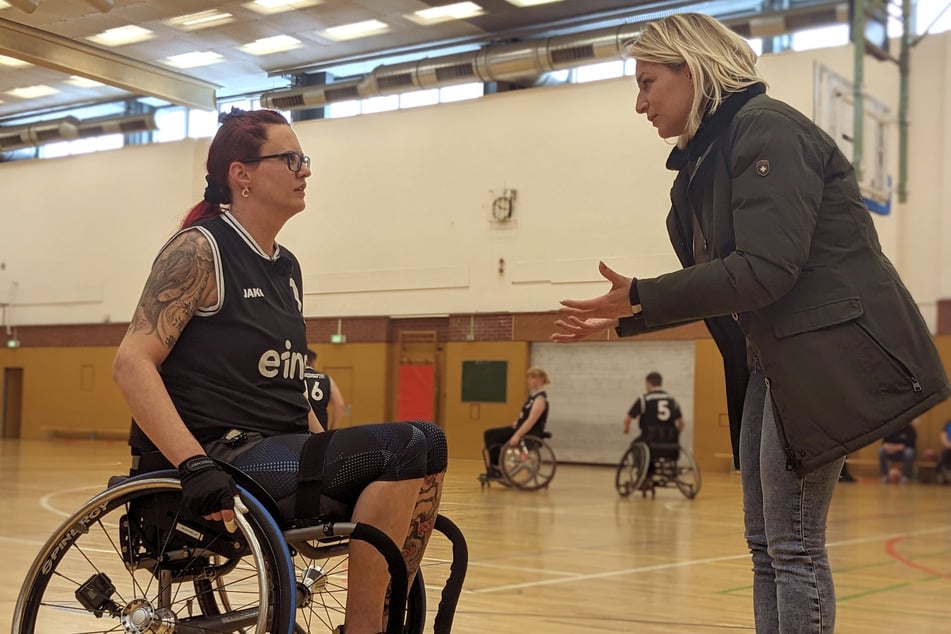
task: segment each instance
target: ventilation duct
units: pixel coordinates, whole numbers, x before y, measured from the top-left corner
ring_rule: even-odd
[[[113,134],[128,134],[158,130],[154,115],[149,113],[117,117],[107,117],[87,120],[80,123],[78,132],[79,138],[85,138]]]
[[[318,107],[337,102],[473,82],[506,82],[524,86],[536,84],[547,73],[620,58],[624,43],[636,35],[642,22],[632,22],[627,24],[548,38],[508,44],[488,45],[481,50],[378,67],[366,76],[330,84],[304,86],[267,92],[261,95],[261,106],[281,110],[290,110]],[[826,2],[794,8],[778,12],[722,20],[742,35],[755,37],[758,30],[768,30],[770,34],[806,28],[820,24],[848,21],[848,3]]]
[[[79,131],[80,121],[74,117],[64,117],[64,118],[14,126],[0,127],[0,151],[4,151],[35,146],[57,141],[75,139],[79,137]]]
[[[70,117],[8,127],[0,127],[0,151],[8,151],[55,142],[113,134],[129,134],[156,130],[157,126],[153,113],[147,113],[114,117],[105,117],[81,121],[74,117]]]

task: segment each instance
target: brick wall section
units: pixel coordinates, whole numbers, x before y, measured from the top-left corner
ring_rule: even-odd
[[[388,341],[392,343],[398,343],[400,339],[400,332],[427,332],[432,331],[436,333],[436,340],[441,343],[448,340],[450,327],[449,322],[449,317],[421,317],[419,318],[404,318],[396,319],[388,318]]]
[[[128,329],[128,323],[109,324],[50,325],[46,326],[22,326],[16,328],[16,335],[21,347],[69,347],[92,346],[118,346]],[[5,345],[8,337],[4,334],[2,338]]]
[[[389,341],[389,317],[349,317],[340,319],[339,327],[340,332],[346,336],[346,343],[384,343]],[[332,335],[338,333],[338,318],[310,318],[305,320],[307,331],[307,341],[318,343],[329,343]]]
[[[538,342],[549,341],[552,334],[555,330],[554,322],[561,316],[555,311],[544,313],[522,313],[514,316],[513,340]],[[691,324],[640,335],[629,340],[685,340],[706,339],[710,336],[703,322],[696,322]],[[606,332],[584,338],[583,341],[616,341],[620,339],[611,328]]]
[[[514,315],[505,313],[497,313],[495,314],[461,315],[452,315],[449,320],[449,341],[457,342],[476,341],[513,341],[513,329]]]

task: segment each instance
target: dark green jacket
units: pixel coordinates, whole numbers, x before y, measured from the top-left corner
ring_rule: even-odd
[[[667,221],[669,235],[684,269],[655,278],[636,280],[635,291],[644,310],[639,316],[620,320],[619,333],[627,335],[705,318],[724,358],[735,454],[747,375],[747,345],[767,376],[789,468],[805,473],[889,434],[951,395],[951,389],[930,334],[913,299],[881,249],[873,223],[861,198],[852,166],[828,135],[795,109],[766,95],[761,84],[730,97],[703,125],[685,151],[673,150],[667,166],[678,171],[671,193],[672,208]],[[707,262],[694,263],[693,213],[699,220]]]

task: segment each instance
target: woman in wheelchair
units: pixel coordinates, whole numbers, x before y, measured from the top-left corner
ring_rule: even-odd
[[[550,381],[546,371],[540,368],[534,367],[527,370],[527,384],[529,395],[522,407],[518,417],[510,426],[488,429],[484,431],[484,452],[486,457],[487,478],[500,478],[499,459],[501,448],[507,442],[509,446],[516,447],[528,433],[540,437],[544,435],[549,409],[549,405],[544,388]]]
[[[209,149],[204,197],[185,218],[181,228],[159,251],[114,364],[114,377],[132,413],[133,474],[173,465],[179,470],[185,507],[206,519],[222,521],[233,531],[236,486],[233,478],[216,461],[226,462],[246,473],[276,501],[285,522],[315,517],[366,523],[384,532],[403,551],[410,580],[417,570],[436,518],[447,459],[445,436],[436,426],[426,423],[370,425],[324,432],[304,396],[304,374],[307,343],[302,308],[302,272],[296,257],[275,240],[287,220],[303,210],[310,163],[289,123],[278,113],[264,110],[227,114]],[[348,634],[378,633],[383,625],[389,575],[376,549],[361,541],[351,542],[345,628]]]

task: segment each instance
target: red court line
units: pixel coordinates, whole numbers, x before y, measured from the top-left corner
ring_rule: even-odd
[[[909,567],[919,570],[928,574],[940,577],[947,579],[951,579],[951,574],[946,573],[935,570],[909,560],[897,552],[896,545],[899,541],[906,539],[905,537],[898,537],[888,540],[885,544],[885,550],[888,555],[897,561]]]

